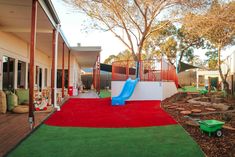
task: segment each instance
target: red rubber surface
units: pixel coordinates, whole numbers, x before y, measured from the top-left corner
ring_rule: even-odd
[[[99,99],[85,99],[73,98],[75,99],[70,99],[62,106],[61,110],[54,113],[49,119],[45,121],[45,124],[54,126],[71,127],[89,127],[112,128],[133,127],[161,126],[167,125],[176,124],[176,121],[160,108],[160,101],[128,101],[125,106],[111,106],[111,98]]]

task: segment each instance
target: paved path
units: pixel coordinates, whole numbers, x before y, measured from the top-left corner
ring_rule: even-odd
[[[86,91],[83,93],[79,93],[79,95],[77,96],[71,97],[74,98],[99,98],[99,97],[95,91],[89,90],[90,91]]]

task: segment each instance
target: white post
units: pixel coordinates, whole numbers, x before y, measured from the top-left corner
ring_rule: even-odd
[[[17,85],[18,75],[18,59],[15,59],[14,70],[14,89],[17,89]]]
[[[55,65],[54,69],[55,67],[54,80],[55,80],[54,83],[54,106],[59,112],[60,110],[60,106],[58,106],[57,101],[57,66],[58,50],[58,36],[60,25],[57,25],[56,31],[55,34],[56,32],[55,36],[56,34],[55,39],[55,53],[54,51],[55,57]]]
[[[26,62],[25,69],[26,73],[25,71],[25,89],[28,89],[28,63]]]

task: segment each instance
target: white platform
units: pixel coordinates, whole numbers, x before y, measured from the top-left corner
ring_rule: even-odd
[[[177,93],[178,92],[174,82],[148,82],[140,81],[142,82],[138,82],[134,91],[134,92],[129,100],[163,100]],[[111,84],[112,93],[112,97],[114,96],[118,96],[122,89],[125,82],[126,81],[112,81]]]

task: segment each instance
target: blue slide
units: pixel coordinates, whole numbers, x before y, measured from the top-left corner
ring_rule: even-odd
[[[140,78],[138,78],[134,80],[133,81],[130,77],[129,79],[127,79],[120,94],[118,96],[114,97],[112,97],[112,105],[115,106],[121,105],[125,105],[125,101],[130,98],[133,93],[137,83],[138,83],[139,79]]]

